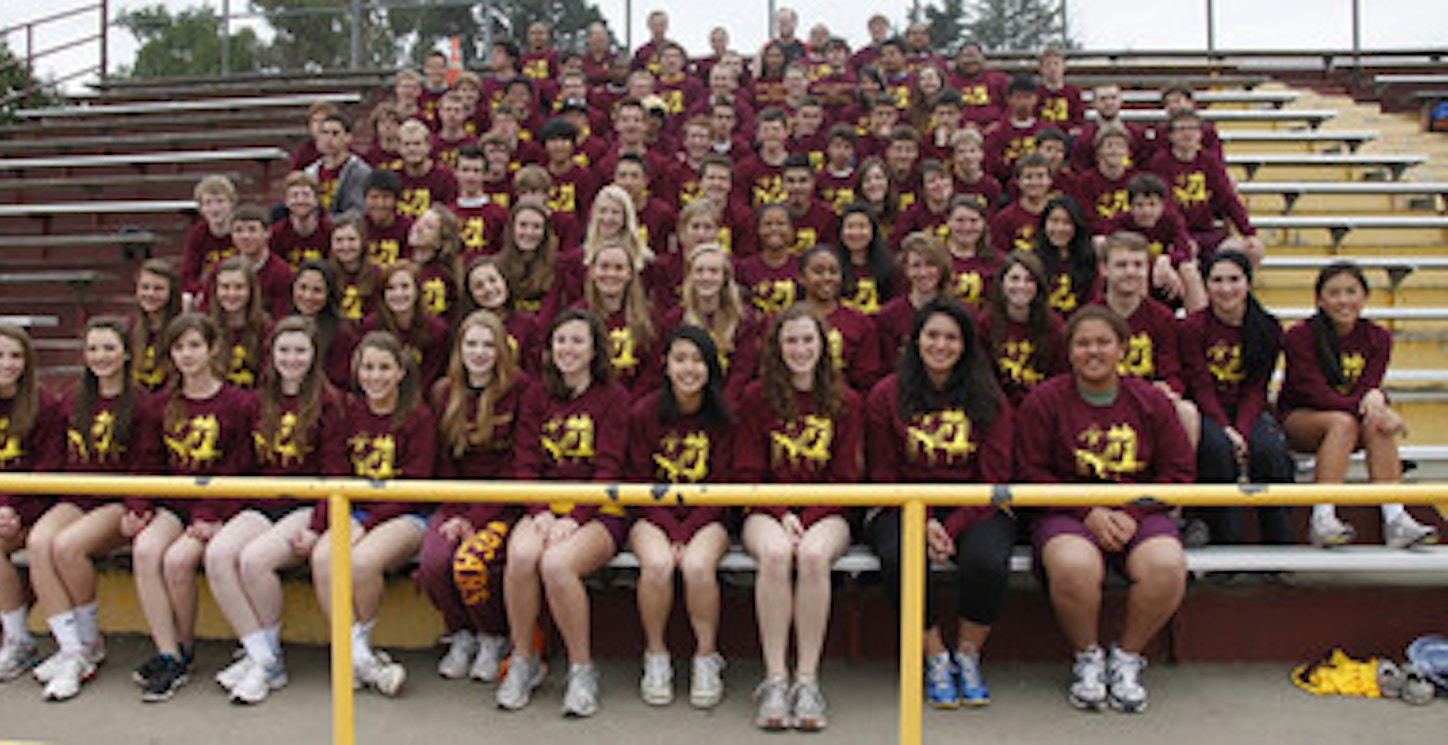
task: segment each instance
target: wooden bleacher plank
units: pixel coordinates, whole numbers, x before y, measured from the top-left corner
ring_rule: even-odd
[[[19,217],[42,217],[59,215],[112,214],[160,214],[168,213],[189,214],[197,211],[196,201],[189,199],[179,200],[131,200],[67,202],[24,204],[0,204],[0,218]]]
[[[354,92],[341,92],[325,93],[319,92],[306,94],[253,97],[241,97],[171,101],[158,101],[118,104],[65,106],[22,109],[13,112],[16,117],[24,119],[81,118],[125,115],[170,114],[195,111],[248,109],[246,108],[305,108],[315,102],[325,100],[340,104],[355,104],[362,100],[361,95]]]
[[[1303,230],[1312,229],[1323,229],[1329,231],[1334,247],[1339,246],[1350,232],[1357,229],[1439,229],[1448,230],[1448,215],[1265,215],[1252,217],[1253,226],[1259,229]]]
[[[209,128],[198,131],[190,131],[118,135],[103,135],[0,141],[0,155],[45,152],[57,154],[68,150],[102,148],[110,151],[139,146],[168,146],[185,145],[192,146],[226,144],[261,144],[290,139],[301,139],[309,133],[304,125],[248,129],[224,128]]]
[[[274,147],[256,147],[219,150],[155,152],[105,155],[76,155],[45,157],[0,159],[0,171],[22,171],[31,169],[109,167],[156,165],[176,165],[236,161],[250,161],[265,162],[290,159],[291,155],[285,149]]]
[[[1276,153],[1250,154],[1246,153],[1228,153],[1223,157],[1227,166],[1239,166],[1245,169],[1248,181],[1252,180],[1260,169],[1266,167],[1314,167],[1387,169],[1393,180],[1398,180],[1409,168],[1428,162],[1428,156],[1420,154],[1380,154]]]

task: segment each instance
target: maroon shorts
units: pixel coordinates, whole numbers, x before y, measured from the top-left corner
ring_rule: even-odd
[[[1081,520],[1072,515],[1059,512],[1047,512],[1037,517],[1033,527],[1033,572],[1044,582],[1046,578],[1042,556],[1043,547],[1053,538],[1063,535],[1078,535],[1099,546],[1096,537]],[[1168,512],[1159,512],[1144,516],[1138,522],[1138,530],[1122,551],[1111,552],[1101,549],[1108,566],[1125,577],[1125,560],[1137,546],[1149,539],[1166,536],[1179,540],[1179,535],[1174,521]]]
[[[598,514],[593,519],[604,527],[613,541],[615,553],[627,545],[627,536],[630,525],[630,520],[624,516]]]

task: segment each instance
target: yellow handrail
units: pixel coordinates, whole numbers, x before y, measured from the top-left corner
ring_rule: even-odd
[[[631,506],[688,504],[721,506],[830,504],[848,507],[882,506],[903,508],[899,735],[902,745],[921,742],[923,678],[922,659],[925,574],[925,510],[927,506],[991,505],[1014,508],[1112,506],[1150,499],[1182,506],[1273,505],[1308,505],[1326,502],[1345,505],[1374,505],[1390,502],[1443,505],[1448,502],[1448,483],[1317,485],[1191,485],[1169,484],[1118,485],[982,484],[710,484],[676,485],[495,481],[400,480],[377,482],[349,479],[230,477],[207,478],[70,474],[0,474],[0,493],[25,494],[124,496],[142,494],[155,498],[291,498],[328,500],[331,549],[331,634],[333,743],[352,745],[354,736],[350,626],[352,618],[351,564],[338,558],[350,556],[350,515],[352,501],[493,502],[532,504],[554,501]]]

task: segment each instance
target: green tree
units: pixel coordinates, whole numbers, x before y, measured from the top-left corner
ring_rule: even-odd
[[[16,109],[45,106],[55,103],[53,97],[46,92],[44,83],[35,79],[26,68],[24,61],[16,57],[10,50],[4,39],[0,39],[0,122],[9,123],[15,119],[13,113]]]
[[[943,0],[942,4],[931,3],[923,7],[921,16],[911,20],[924,20],[928,25],[932,47],[942,52],[953,52],[963,42],[966,31],[967,13],[964,0]]]
[[[131,68],[121,68],[119,75],[140,78],[210,75],[221,71],[221,44],[218,32],[218,18],[209,7],[196,7],[185,9],[174,15],[163,5],[159,4],[123,13],[116,22],[131,33],[141,43]],[[265,47],[252,29],[243,28],[228,35],[230,72],[251,72],[259,70]]]
[[[1035,50],[1051,44],[1074,49],[1076,43],[1067,37],[1064,25],[1063,0],[973,0],[964,29],[969,38],[980,43],[986,50]],[[935,40],[933,22],[932,18],[932,39]],[[952,4],[947,0],[947,7]]]
[[[603,18],[597,6],[586,0],[494,0],[457,7],[456,0],[436,0],[407,7],[390,7],[388,13],[390,26],[398,38],[412,37],[416,41],[404,56],[416,63],[442,39],[459,36],[466,63],[489,62],[488,40],[500,38],[512,38],[524,45],[528,26],[535,21],[544,20],[551,25],[554,45],[560,49],[581,49],[588,25]]]

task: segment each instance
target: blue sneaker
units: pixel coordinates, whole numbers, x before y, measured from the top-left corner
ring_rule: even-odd
[[[953,656],[959,679],[958,685],[961,703],[971,707],[984,707],[990,703],[990,694],[981,673],[979,653],[966,655],[958,652]]]
[[[926,662],[926,699],[931,707],[939,709],[950,709],[959,708],[960,698],[956,683],[955,672],[951,657],[947,652],[939,655],[928,658]]]

